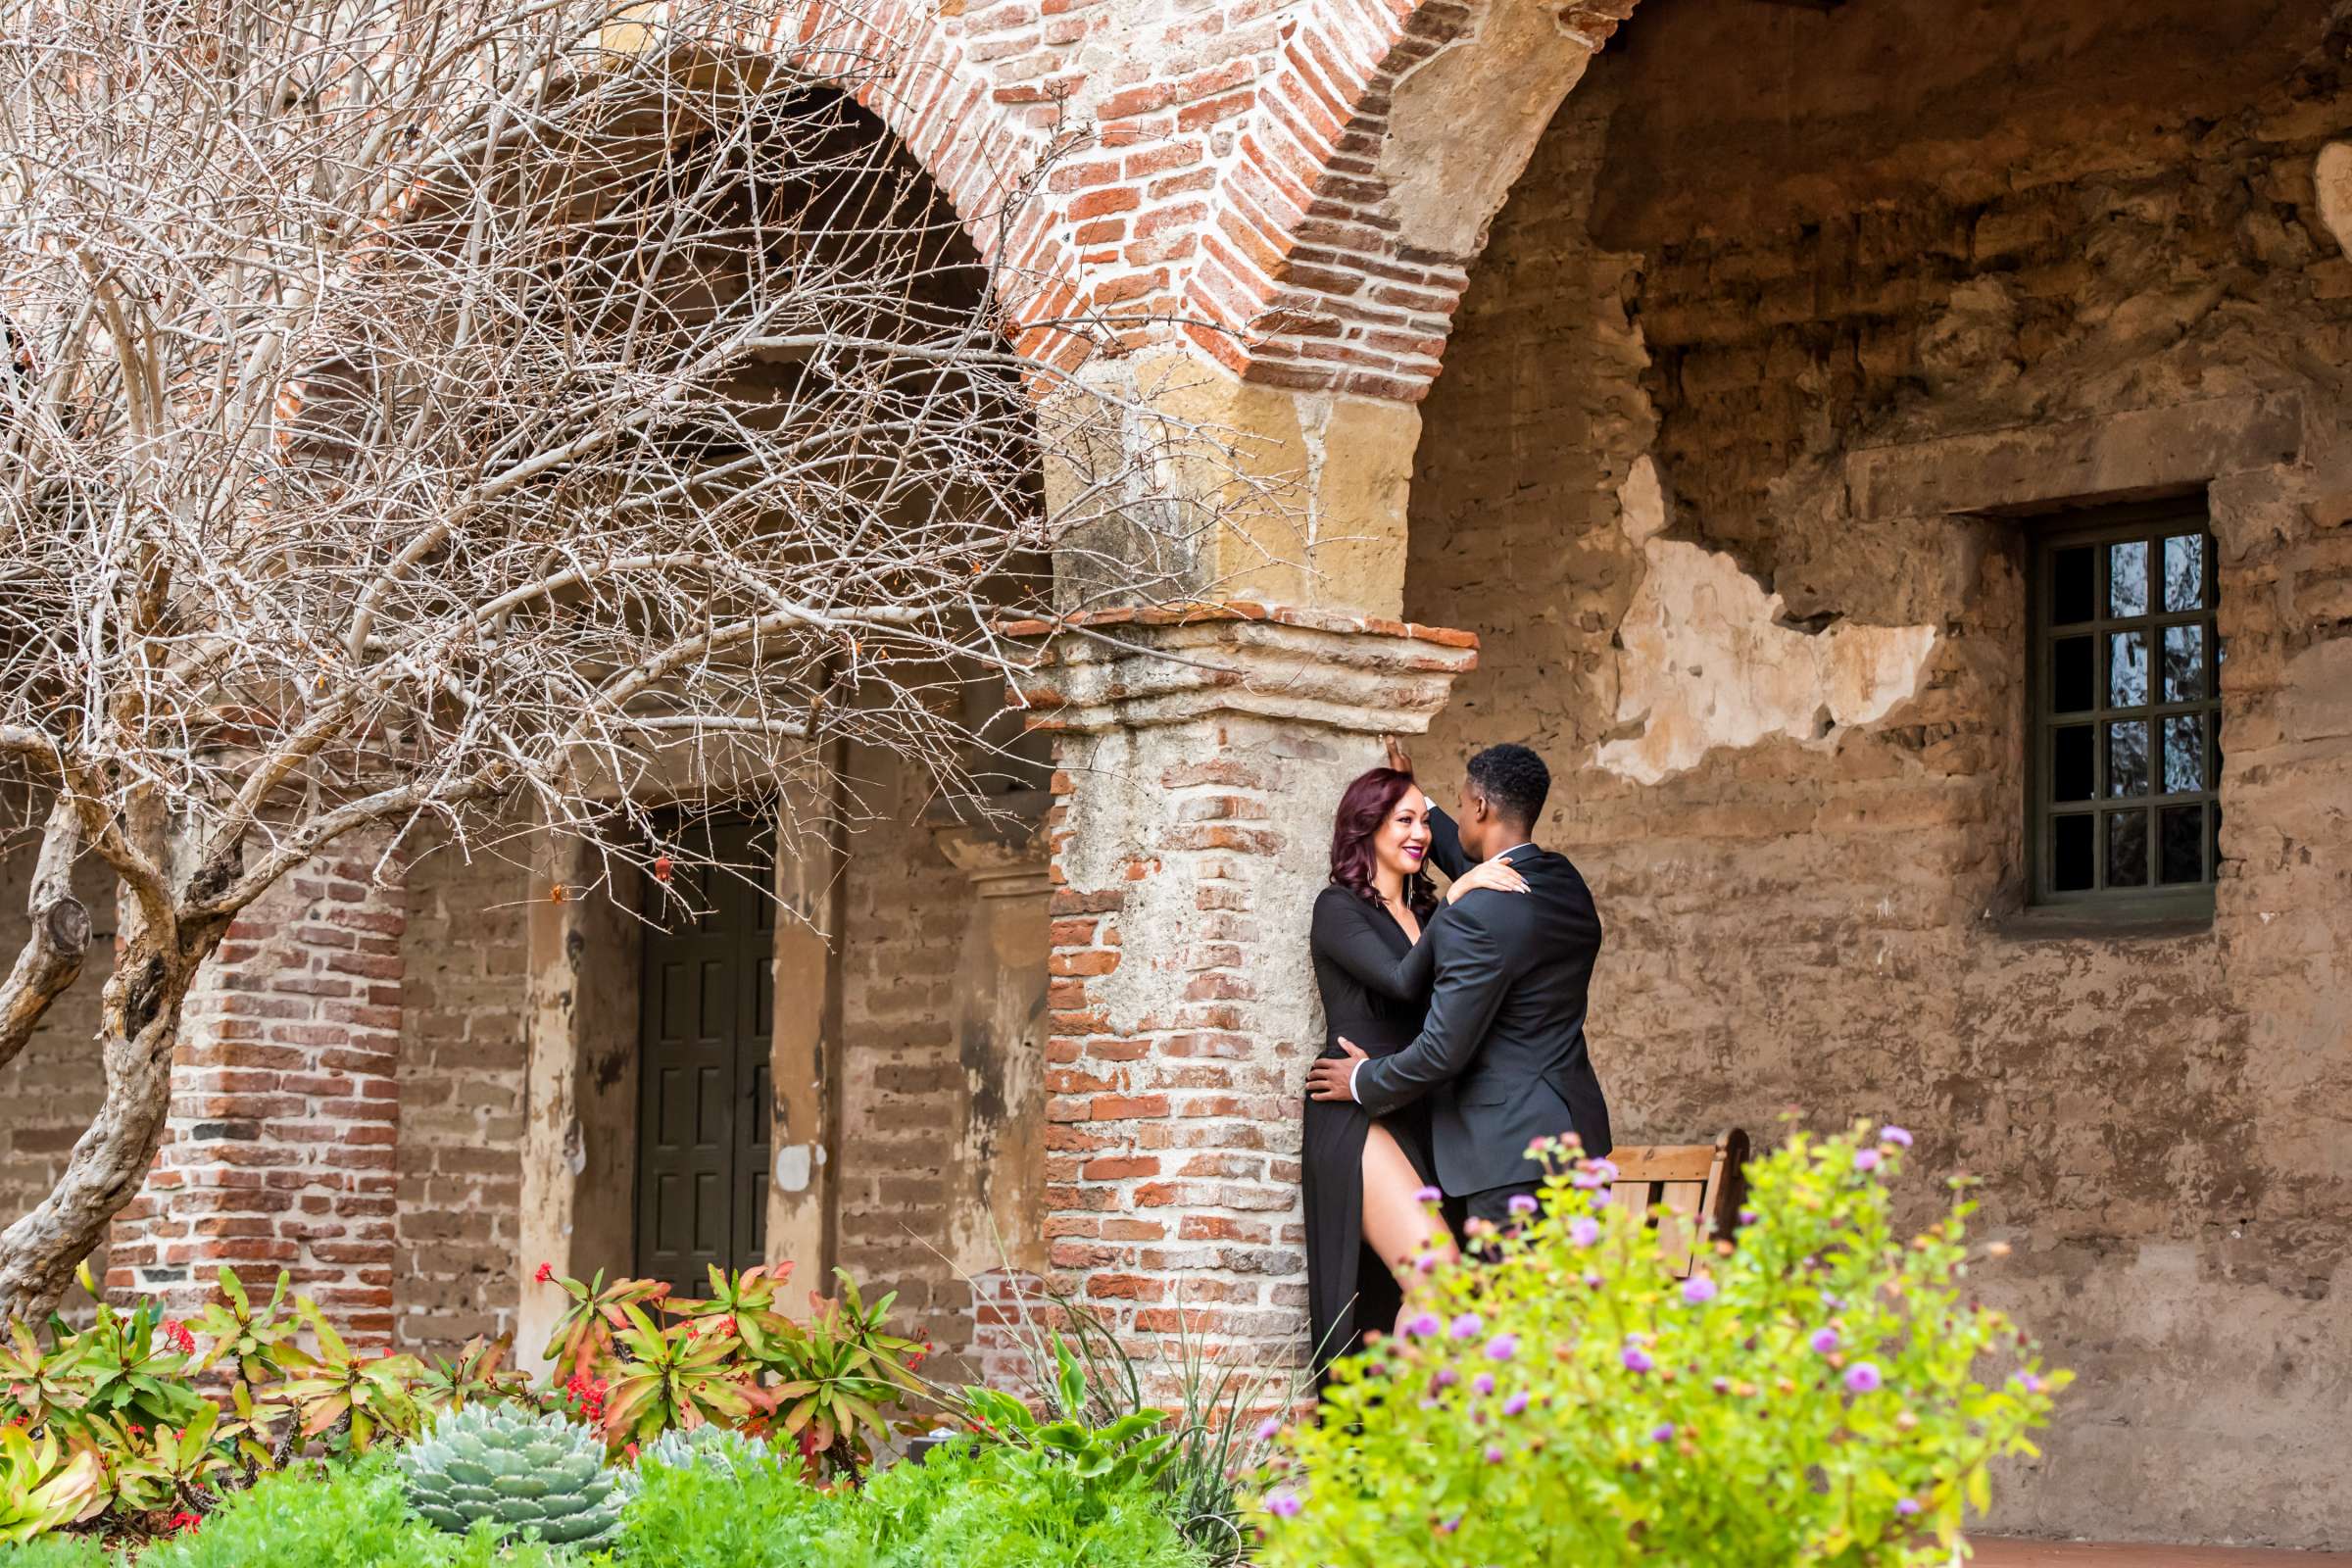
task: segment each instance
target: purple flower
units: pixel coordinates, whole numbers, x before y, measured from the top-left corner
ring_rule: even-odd
[[[1703,1275],[1694,1275],[1685,1281],[1681,1291],[1686,1303],[1696,1305],[1702,1304],[1714,1298],[1718,1293],[1718,1286],[1710,1277]]]
[[[1485,1461],[1491,1465],[1497,1465],[1503,1463],[1506,1456],[1506,1451],[1500,1445],[1489,1445],[1484,1451]]]
[[[1603,1276],[1593,1271],[1588,1271],[1581,1276],[1582,1283],[1591,1289],[1599,1289],[1604,1283]]]
[[[1881,1155],[1876,1149],[1863,1149],[1856,1153],[1854,1161],[1856,1168],[1866,1172],[1875,1169],[1881,1161]]]
[[[1492,1374],[1481,1373],[1473,1381],[1472,1387],[1481,1396],[1490,1396],[1494,1392],[1495,1384]]]
[[[1508,1204],[1509,1211],[1513,1214],[1522,1216],[1535,1213],[1540,1206],[1538,1200],[1533,1196],[1525,1194],[1516,1194],[1510,1199]]]
[[[1856,1363],[1845,1372],[1844,1383],[1849,1392],[1859,1395],[1875,1392],[1883,1386],[1883,1379],[1879,1369],[1873,1362],[1864,1361]]]
[[[1719,1376],[1712,1380],[1711,1387],[1713,1392],[1719,1396],[1729,1394],[1731,1386],[1728,1379]]]
[[[1265,1505],[1268,1512],[1279,1518],[1287,1519],[1295,1517],[1302,1510],[1302,1500],[1293,1492],[1285,1487],[1272,1493],[1265,1498]]]
[[[1738,1213],[1739,1224],[1746,1225],[1755,1223],[1758,1217],[1757,1211],[1743,1206]]]
[[[1524,1413],[1531,1403],[1531,1395],[1521,1390],[1506,1398],[1501,1408],[1504,1416],[1516,1416]]]
[[[1440,1258],[1434,1253],[1424,1253],[1417,1260],[1415,1265],[1418,1271],[1424,1275],[1433,1274],[1439,1266]]]
[[[1483,1320],[1478,1314],[1466,1312],[1456,1317],[1449,1326],[1449,1337],[1457,1341],[1465,1341],[1475,1338],[1483,1332],[1484,1326]]]
[[[1511,1360],[1518,1352],[1519,1343],[1515,1335],[1505,1332],[1495,1336],[1487,1343],[1486,1351],[1488,1358],[1498,1362]]]
[[[1591,1247],[1600,1236],[1600,1225],[1590,1217],[1579,1217],[1570,1226],[1570,1239],[1577,1247]]]
[[[1621,1362],[1627,1370],[1637,1373],[1644,1373],[1654,1368],[1654,1359],[1641,1346],[1628,1346],[1621,1354]]]
[[[1613,1190],[1604,1187],[1592,1194],[1591,1200],[1593,1207],[1600,1208],[1608,1206],[1612,1200]]]
[[[1677,1429],[1673,1423],[1667,1422],[1659,1425],[1650,1432],[1648,1440],[1656,1444],[1669,1442],[1674,1438]]]
[[[1459,1373],[1451,1367],[1444,1367],[1439,1369],[1435,1375],[1435,1385],[1440,1388],[1449,1388],[1459,1382]]]
[[[1841,1344],[1841,1337],[1837,1329],[1830,1327],[1825,1327],[1816,1331],[1810,1336],[1809,1343],[1812,1349],[1818,1353],[1826,1355],[1836,1351]]]
[[[1416,1191],[1415,1200],[1423,1204],[1442,1201],[1443,1194],[1439,1188],[1432,1186],[1424,1186]]]
[[[2021,1374],[2019,1381],[2024,1391],[2031,1395],[2042,1393],[2044,1385],[2043,1380],[2034,1374]]]
[[[1921,1510],[1921,1505],[1916,1499],[1907,1496],[1898,1500],[1895,1505],[1895,1511],[1899,1516],[1908,1517],[1918,1514]]]
[[[1258,1442],[1269,1442],[1281,1432],[1281,1423],[1278,1417],[1268,1416],[1257,1426],[1255,1435]]]
[[[1404,1331],[1407,1336],[1427,1338],[1438,1334],[1442,1327],[1441,1320],[1433,1313],[1425,1311],[1406,1321]]]
[[[1888,1124],[1881,1128],[1879,1136],[1882,1142],[1894,1145],[1901,1148],[1911,1148],[1914,1142],[1913,1135],[1907,1130],[1897,1125]],[[1916,1511],[1917,1506],[1914,1502],[1912,1511]]]

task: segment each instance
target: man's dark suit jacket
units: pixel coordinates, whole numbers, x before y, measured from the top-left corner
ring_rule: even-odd
[[[1605,1099],[1590,1060],[1584,1031],[1589,982],[1602,936],[1591,893],[1573,864],[1561,856],[1528,846],[1508,858],[1530,886],[1526,894],[1474,890],[1433,917],[1423,940],[1434,945],[1434,988],[1423,1031],[1404,1051],[1361,1063],[1354,1071],[1354,1096],[1373,1116],[1385,1115],[1422,1096],[1431,1097],[1434,1152],[1442,1188],[1456,1197],[1541,1179],[1544,1167],[1524,1153],[1535,1138],[1577,1132],[1585,1154],[1597,1158],[1612,1148]],[[1454,877],[1468,867],[1454,822],[1442,811],[1433,811],[1430,860]]]

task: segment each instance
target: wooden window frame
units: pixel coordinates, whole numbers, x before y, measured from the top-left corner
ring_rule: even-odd
[[[2218,557],[2206,499],[2201,494],[2155,502],[2076,511],[2043,519],[2028,540],[2028,742],[2026,871],[2028,908],[2106,924],[2211,922],[2217,874],[2224,652],[2218,629]],[[2137,808],[2147,812],[2151,881],[2142,887],[2106,887],[2107,818],[2117,813],[2109,787],[2105,720],[2119,714],[2148,720],[2150,788]],[[2119,617],[2109,613],[2108,551],[2097,550],[2093,619],[2053,625],[2054,566],[2061,549],[2106,545],[2143,539],[2152,544],[2151,602],[2145,614]],[[2078,636],[2093,637],[2095,702],[2084,716],[2066,715],[2092,727],[2092,795],[2086,803],[2059,803],[2055,798],[2055,651],[2060,640]],[[2196,883],[2160,884],[2159,806],[2207,805],[2211,812],[2201,846],[2204,876]],[[2162,703],[2161,632],[2165,627],[2190,624],[2205,628],[2206,695],[2193,703]],[[2169,795],[2161,790],[2163,718],[2188,713],[2205,714],[2205,789]],[[2194,611],[2167,612],[2162,609],[2161,540],[2192,530],[2205,538],[2202,604]],[[2108,634],[2137,628],[2150,630],[2148,702],[2124,708],[2109,708]],[[2094,886],[2086,890],[2054,888],[2056,818],[2082,814],[2093,818]]]

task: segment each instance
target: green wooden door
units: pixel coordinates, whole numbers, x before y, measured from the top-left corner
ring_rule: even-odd
[[[665,914],[652,888],[644,906],[656,921],[644,941],[634,1272],[667,1282],[686,1295],[707,1289],[707,1267],[741,1268],[760,1262],[765,1243],[765,1198],[770,1113],[769,1054],[773,1012],[774,905],[762,890],[773,886],[772,833],[746,820],[693,825],[686,858],[708,858],[732,869],[680,869],[674,874],[700,915]]]

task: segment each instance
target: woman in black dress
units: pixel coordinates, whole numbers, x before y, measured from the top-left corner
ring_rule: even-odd
[[[1524,891],[1525,881],[1499,860],[1469,866],[1448,819],[1428,801],[1407,771],[1382,766],[1359,776],[1344,794],[1335,822],[1330,885],[1319,894],[1312,916],[1311,949],[1325,1023],[1324,1056],[1343,1055],[1336,1043],[1343,1035],[1374,1057],[1409,1046],[1421,1029],[1431,980],[1429,949],[1419,941],[1423,923],[1438,906],[1423,864],[1432,861],[1451,877],[1447,901],[1479,886]],[[1331,1360],[1357,1348],[1364,1328],[1391,1329],[1403,1308],[1398,1277],[1426,1248],[1450,1256],[1450,1246],[1419,1193],[1430,1181],[1426,1105],[1416,1104],[1395,1117],[1376,1120],[1351,1102],[1306,1102],[1302,1156],[1310,1323],[1318,1375]]]

